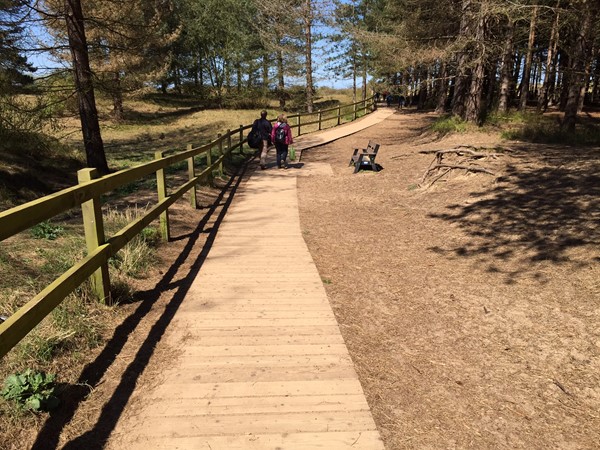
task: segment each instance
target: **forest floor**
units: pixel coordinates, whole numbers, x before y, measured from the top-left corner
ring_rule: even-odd
[[[381,124],[322,147],[303,152],[302,161],[330,163],[334,175],[298,179],[301,220],[305,239],[316,263],[384,441],[389,449],[418,448],[597,448],[600,435],[600,149],[501,141],[497,133],[468,132],[439,138],[427,130],[435,115],[398,113]],[[498,155],[478,161],[494,175],[454,170],[431,185],[418,186],[435,155],[423,151],[455,148],[467,144]],[[381,172],[362,171],[355,175],[348,162],[352,147],[372,139],[382,145],[376,160],[384,167]]]

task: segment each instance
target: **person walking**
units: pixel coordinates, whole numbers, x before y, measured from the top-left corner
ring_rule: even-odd
[[[253,125],[253,130],[257,130],[262,140],[261,152],[260,161],[260,166],[262,170],[266,169],[266,161],[268,150],[268,148],[271,143],[271,136],[272,126],[271,122],[267,118],[267,111],[263,110],[260,115],[260,119],[256,119]]]
[[[271,140],[274,144],[276,149],[277,163],[278,168],[282,168],[287,169],[287,165],[286,161],[288,154],[288,146],[293,143],[293,138],[291,128],[288,123],[288,120],[285,114],[281,114],[277,117],[277,121],[271,131]]]

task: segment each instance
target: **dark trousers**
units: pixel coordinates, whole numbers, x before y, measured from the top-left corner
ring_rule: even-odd
[[[286,165],[286,161],[288,154],[288,146],[287,144],[275,143],[276,153],[277,167],[281,167]]]

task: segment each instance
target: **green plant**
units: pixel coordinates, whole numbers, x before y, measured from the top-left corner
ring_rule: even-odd
[[[64,230],[62,226],[58,225],[52,225],[49,221],[45,221],[38,224],[31,228],[31,234],[36,238],[41,239],[54,240],[58,238],[62,234]]]
[[[462,133],[467,131],[468,126],[467,122],[461,119],[454,116],[445,116],[435,121],[431,127],[432,131],[445,135],[451,133]]]
[[[16,402],[19,407],[35,411],[48,411],[54,409],[59,405],[60,401],[54,394],[54,388],[55,374],[48,374],[27,369],[25,372],[8,376],[5,381],[3,390],[0,395],[7,400]]]

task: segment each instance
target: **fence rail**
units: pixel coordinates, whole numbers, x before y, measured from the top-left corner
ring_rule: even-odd
[[[81,207],[87,248],[87,256],[75,264],[4,321],[0,326],[0,358],[4,356],[72,292],[89,277],[95,293],[102,302],[110,297],[110,285],[108,273],[108,260],[152,222],[159,218],[162,239],[169,241],[169,229],[168,208],[189,191],[191,205],[196,208],[196,185],[207,178],[211,179],[216,170],[223,174],[223,160],[238,148],[241,154],[248,139],[243,134],[253,125],[247,125],[218,136],[216,140],[198,147],[188,146],[186,150],[166,156],[163,152],[156,152],[153,161],[101,177],[94,168],[78,170],[78,185],[7,210],[0,213],[0,241],[74,208]],[[101,206],[101,195],[156,173],[158,202],[142,216],[136,219],[107,239],[105,235]],[[342,123],[342,110],[346,111],[351,108],[352,120],[356,119],[359,113],[367,114],[375,109],[373,97],[356,103],[305,114],[297,114],[287,117],[297,122],[291,126],[299,136],[303,127],[318,124],[318,130],[322,129],[323,121],[337,120],[337,125]],[[188,180],[169,193],[167,187],[165,169],[187,159]],[[204,158],[207,164],[200,173],[196,174],[196,158]],[[317,115],[318,119],[302,123],[302,118]],[[216,160],[212,160],[214,150],[218,151]],[[323,114],[334,113],[330,117],[323,119]]]

